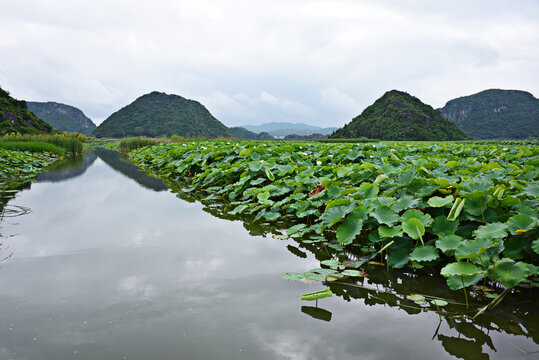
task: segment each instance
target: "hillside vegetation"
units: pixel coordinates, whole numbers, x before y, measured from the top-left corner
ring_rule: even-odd
[[[476,139],[525,139],[529,137],[539,137],[539,100],[529,93],[524,91],[491,89],[480,92],[476,94],[451,100],[441,109],[442,114],[470,136]]]
[[[69,105],[53,102],[27,102],[28,109],[58,130],[69,132],[77,132],[87,136],[97,127],[80,109]]]
[[[158,92],[153,92],[142,96],[110,116],[94,130],[93,135],[100,138],[106,137],[117,138],[136,136],[156,137],[177,135],[185,137],[200,137],[215,138],[229,135],[228,129],[214,117],[210,113],[206,108],[197,101],[186,99],[177,95],[170,95]]]
[[[333,133],[329,138],[355,138],[364,137],[385,140],[439,141],[450,140],[465,140],[469,137],[464,133],[453,123],[442,116],[440,112],[423,103],[419,99],[401,91],[393,90],[387,92],[372,105],[368,107],[358,116],[342,128]]]
[[[29,110],[25,101],[20,101],[11,97],[8,92],[0,88],[0,135],[11,133],[29,134],[46,133],[50,133],[53,129],[53,127],[42,119],[38,117]]]

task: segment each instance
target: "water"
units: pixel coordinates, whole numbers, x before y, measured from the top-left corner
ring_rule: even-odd
[[[1,223],[0,272],[0,359],[403,359],[537,359],[538,346],[538,317],[536,299],[523,303],[510,299],[494,313],[474,323],[461,318],[441,317],[434,311],[422,311],[403,302],[401,295],[413,289],[420,293],[438,292],[446,296],[439,279],[387,272],[383,269],[368,269],[369,276],[362,284],[349,281],[331,285],[333,292],[340,295],[313,302],[300,301],[302,293],[324,289],[324,285],[284,281],[279,276],[288,271],[302,272],[318,267],[320,254],[314,247],[310,252],[291,240],[278,240],[268,236],[253,236],[240,221],[231,221],[213,216],[209,207],[179,199],[159,181],[148,176],[120,159],[117,153],[102,150],[88,154],[75,168],[65,167],[44,175],[10,202],[10,206],[20,206],[31,209],[29,213],[15,217],[5,217]],[[356,286],[368,286],[371,291]]]

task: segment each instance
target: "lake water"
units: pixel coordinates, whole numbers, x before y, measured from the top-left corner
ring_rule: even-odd
[[[451,296],[462,302],[462,293],[447,295],[441,279],[388,272],[383,268],[366,268],[369,277],[358,283],[348,280],[330,285],[335,296],[314,302],[301,301],[301,294],[326,288],[323,284],[307,284],[282,280],[281,275],[287,272],[303,272],[320,266],[320,252],[311,251],[292,240],[280,240],[267,236],[253,236],[240,221],[231,221],[213,216],[208,206],[179,199],[162,183],[121,160],[116,152],[101,150],[89,153],[75,168],[66,168],[44,174],[27,189],[22,191],[9,203],[8,208],[23,207],[28,213],[3,219],[0,225],[0,290],[0,359],[456,359],[537,359],[539,347],[537,300],[526,293],[520,298],[507,298],[502,305],[473,323],[461,317],[445,316],[405,303],[400,295],[411,292]]]

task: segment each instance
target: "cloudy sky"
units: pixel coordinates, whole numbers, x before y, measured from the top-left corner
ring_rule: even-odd
[[[78,107],[98,124],[111,114],[146,93],[156,90],[198,100],[226,125],[257,124],[274,121],[303,122],[320,126],[342,126],[389,89],[406,91],[434,107],[442,107],[448,100],[490,88],[519,89],[539,95],[539,0],[460,0],[446,1],[418,0],[349,0],[282,0],[260,1],[236,0],[154,0],[147,2],[115,0],[0,0],[0,86],[18,99],[61,102]]]

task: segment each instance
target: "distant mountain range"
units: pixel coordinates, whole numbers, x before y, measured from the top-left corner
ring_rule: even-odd
[[[227,127],[215,118],[210,113],[203,105],[196,101],[187,99],[177,95],[171,95],[155,91],[138,98],[133,102],[111,115],[93,131],[93,135],[99,138],[107,137],[118,138],[133,136],[141,136],[154,137],[178,135],[185,137],[202,137],[213,138],[230,136]]]
[[[337,127],[331,127],[323,128],[316,126],[300,123],[278,122],[272,122],[259,125],[242,125],[241,127],[253,132],[257,133],[266,132],[275,137],[284,137],[293,134],[303,136],[310,135],[314,133],[328,135],[338,129]]]
[[[453,123],[442,116],[440,112],[423,103],[419,99],[401,91],[391,90],[386,93],[345,126],[332,134],[331,138],[359,138],[363,137],[384,140],[434,141],[457,140],[465,140],[470,138]]]
[[[395,90],[389,91],[350,122],[342,128],[331,127],[323,128],[303,123],[277,122],[228,128],[218,120],[199,102],[155,91],[140,97],[130,104],[112,114],[98,127],[79,109],[68,105],[52,102],[27,102],[14,99],[5,91],[0,88],[0,135],[11,132],[28,133],[51,132],[55,128],[62,131],[77,132],[87,135],[116,138],[131,136],[142,136],[155,137],[177,135],[185,137],[232,137],[248,139],[294,138],[318,138],[330,135],[335,138],[369,137],[384,140],[460,140],[469,138],[480,139],[522,139],[539,136],[539,100],[526,91],[492,89],[448,101],[443,108],[436,110],[407,93]]]
[[[516,90],[508,90],[490,89],[468,96],[462,97],[448,101],[440,111],[445,117],[453,122],[468,135],[475,139],[523,139],[531,137],[539,138],[539,100],[527,92]]]
[[[96,127],[92,120],[86,116],[80,109],[69,105],[53,102],[27,102],[28,109],[58,130],[69,132],[77,132],[89,136]]]
[[[36,116],[35,114],[28,110],[27,103],[23,100],[17,100],[10,96],[8,92],[0,88],[0,135],[11,133],[31,134],[42,133],[49,133],[53,131],[53,127],[42,119]]]

